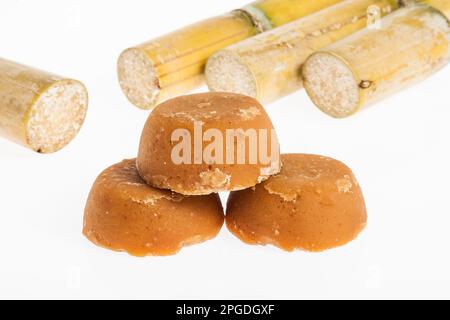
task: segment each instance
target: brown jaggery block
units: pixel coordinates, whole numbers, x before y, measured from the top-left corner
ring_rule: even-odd
[[[40,153],[50,153],[58,151],[69,143],[78,133],[84,121],[88,106],[88,94],[84,85],[78,81],[62,77],[40,70],[0,58],[0,136]]]
[[[360,187],[351,170],[341,162],[330,158],[315,155],[295,154],[288,154],[280,156],[283,166],[280,173],[254,188],[232,193],[229,198],[227,208],[226,223],[229,230],[240,239],[248,244],[259,245],[271,244],[287,251],[298,249],[314,252],[319,252],[346,244],[355,238],[365,227],[367,218],[365,204]]]
[[[146,182],[154,187],[171,190],[185,195],[201,195],[223,191],[230,191],[246,189],[263,181],[280,170],[278,141],[271,121],[264,109],[255,99],[241,95],[226,93],[205,93],[178,97],[158,106],[149,117],[142,134],[137,164],[140,175]],[[183,162],[173,160],[176,155],[183,156]],[[268,158],[260,157],[265,147]],[[184,143],[183,151],[176,151]],[[237,135],[229,135],[230,131]],[[265,139],[260,137],[265,135]]]
[[[83,230],[83,234],[92,242],[102,247],[117,251],[125,251],[134,256],[146,256],[150,255],[161,256],[176,254],[182,247],[206,241],[215,237],[222,227],[224,220],[223,209],[218,195],[214,194],[206,196],[196,197],[185,196],[168,191],[153,188],[145,184],[138,174],[135,163],[135,159],[123,161],[105,170],[97,179],[90,193],[85,210]]]

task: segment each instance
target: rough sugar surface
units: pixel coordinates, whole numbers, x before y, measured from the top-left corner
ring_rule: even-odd
[[[100,246],[117,251],[125,251],[135,256],[158,255],[168,255],[175,254],[184,246],[202,242],[215,237],[223,225],[223,211],[219,197],[215,195],[196,197],[185,196],[165,190],[160,190],[149,186],[139,177],[134,160],[126,160],[107,169],[98,177],[91,191],[85,210],[83,233],[89,240]]]
[[[280,173],[252,189],[232,193],[228,201],[226,222],[230,231],[243,241],[250,244],[258,244],[262,245],[271,244],[288,251],[299,249],[310,251],[321,251],[343,245],[354,239],[365,227],[367,218],[365,205],[361,189],[352,172],[349,168],[340,162],[330,158],[315,155],[290,154],[281,156],[283,167]]]
[[[255,99],[241,95],[225,93],[206,93],[186,96],[170,100],[158,106],[151,114],[146,124],[142,134],[138,158],[138,170],[145,181],[155,187],[172,190],[179,193],[191,195],[199,195],[225,191],[240,190],[251,187],[265,180],[270,176],[279,172],[280,164],[274,156],[274,161],[266,163],[258,157],[256,163],[252,163],[247,156],[244,164],[239,164],[235,161],[227,164],[226,159],[227,148],[226,137],[226,129],[232,129],[253,130],[258,133],[261,129],[266,130],[268,138],[266,143],[259,143],[259,147],[266,144],[270,157],[272,123],[264,109]],[[203,142],[200,157],[195,152],[195,136],[202,138],[194,132],[194,123],[201,124],[204,133],[211,129],[215,130],[223,138],[222,161],[206,162],[203,153],[210,142]],[[172,133],[178,129],[186,130],[186,135],[191,138],[191,151],[189,155],[190,163],[175,164],[171,156],[173,149],[179,142],[171,142]],[[274,155],[280,151],[276,137],[272,140],[275,142]],[[236,160],[238,148],[236,140],[234,140],[234,156]],[[249,144],[247,140],[245,147],[245,155],[249,155]]]

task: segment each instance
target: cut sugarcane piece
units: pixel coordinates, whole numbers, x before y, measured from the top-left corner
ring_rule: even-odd
[[[130,102],[143,109],[150,109],[161,102],[177,95],[185,93],[203,84],[204,80],[204,70],[207,59],[215,52],[227,46],[245,39],[276,26],[280,23],[288,22],[341,1],[342,0],[260,0],[242,8],[227,14],[205,20],[156,39],[126,50],[120,56],[118,62],[118,76],[121,87]]]
[[[206,78],[209,89],[212,91],[241,93],[256,98],[264,103],[268,103],[302,88],[301,66],[310,54],[365,27],[372,19],[372,15],[375,8],[375,16],[383,16],[398,8],[397,1],[387,0],[348,0],[303,18],[228,47],[214,54],[208,61],[206,69]]]
[[[450,26],[449,21],[441,12],[430,6],[417,4],[400,9],[382,20],[382,28],[378,30],[363,30],[319,52],[313,54],[304,65],[302,70],[305,87],[311,99],[322,111],[331,116],[339,118],[352,115],[362,107],[373,103],[408,86],[426,78],[447,64],[450,60]]]
[[[58,151],[69,143],[78,133],[85,118],[88,102],[88,95],[85,86],[78,81],[61,77],[0,58],[0,136],[27,147],[39,153],[50,153]]]

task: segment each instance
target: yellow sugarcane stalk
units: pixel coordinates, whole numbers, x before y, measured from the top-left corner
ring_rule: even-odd
[[[239,93],[254,97],[264,103],[268,103],[302,88],[301,66],[310,54],[365,27],[373,20],[389,13],[398,8],[398,2],[389,0],[347,0],[311,15],[230,46],[212,55],[208,61],[206,69],[206,81],[211,91],[222,91]]]
[[[320,10],[333,5],[342,1],[343,0],[335,1],[287,0],[261,0],[251,3],[241,9],[252,15],[256,21],[263,25],[264,29],[266,31],[283,25]]]
[[[450,1],[448,0],[416,0],[417,3],[422,4],[427,4],[439,11],[443,14],[450,20]]]
[[[65,78],[0,58],[0,136],[22,145],[40,153],[49,153],[57,151],[69,143],[76,135],[80,129],[84,120],[87,109],[88,94],[84,85],[75,80]]]
[[[450,13],[448,1],[440,1],[428,0],[429,5],[415,4],[399,10],[386,17],[382,21],[382,27],[378,30],[363,30],[314,54],[308,59],[303,68],[304,85],[313,102],[324,112],[334,117],[346,117],[356,112],[362,107],[373,103],[385,97],[426,78],[447,64],[450,60]],[[437,6],[431,6],[435,1]]]
[[[227,14],[205,20],[124,51],[118,59],[118,75],[121,88],[132,104],[144,109],[149,109],[161,102],[176,95],[185,93],[203,84],[204,80],[204,70],[207,59],[215,52],[227,46],[253,36],[257,34],[312,13],[341,1],[341,0],[260,0]]]

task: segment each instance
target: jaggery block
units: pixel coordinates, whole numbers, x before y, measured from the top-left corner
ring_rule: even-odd
[[[84,121],[88,104],[88,94],[84,85],[78,81],[61,77],[30,67],[0,58],[0,136],[40,153],[50,153],[58,151],[69,143],[78,133]]]
[[[139,173],[146,182],[154,187],[171,190],[182,194],[197,195],[245,189],[263,181],[280,170],[278,139],[271,121],[265,110],[255,99],[241,95],[225,93],[205,93],[179,97],[162,103],[150,114],[142,134],[137,162]]]
[[[344,245],[355,238],[365,227],[367,218],[365,204],[360,187],[351,170],[340,162],[330,158],[315,155],[295,154],[287,154],[281,156],[283,166],[281,172],[256,187],[241,191],[231,193],[228,202],[226,220],[227,227],[233,234],[246,243],[256,245],[265,245],[270,244],[287,251],[298,249],[308,251],[317,252]]]
[[[135,159],[123,161],[105,170],[96,180],[90,193],[85,210],[83,232],[88,239],[99,246],[116,251],[124,251],[135,256],[162,256],[176,254],[182,247],[206,241],[215,237],[221,229],[224,219],[222,206],[218,195],[214,194],[206,196],[194,197],[185,196],[165,190],[156,189],[145,184],[138,174],[135,163]]]

